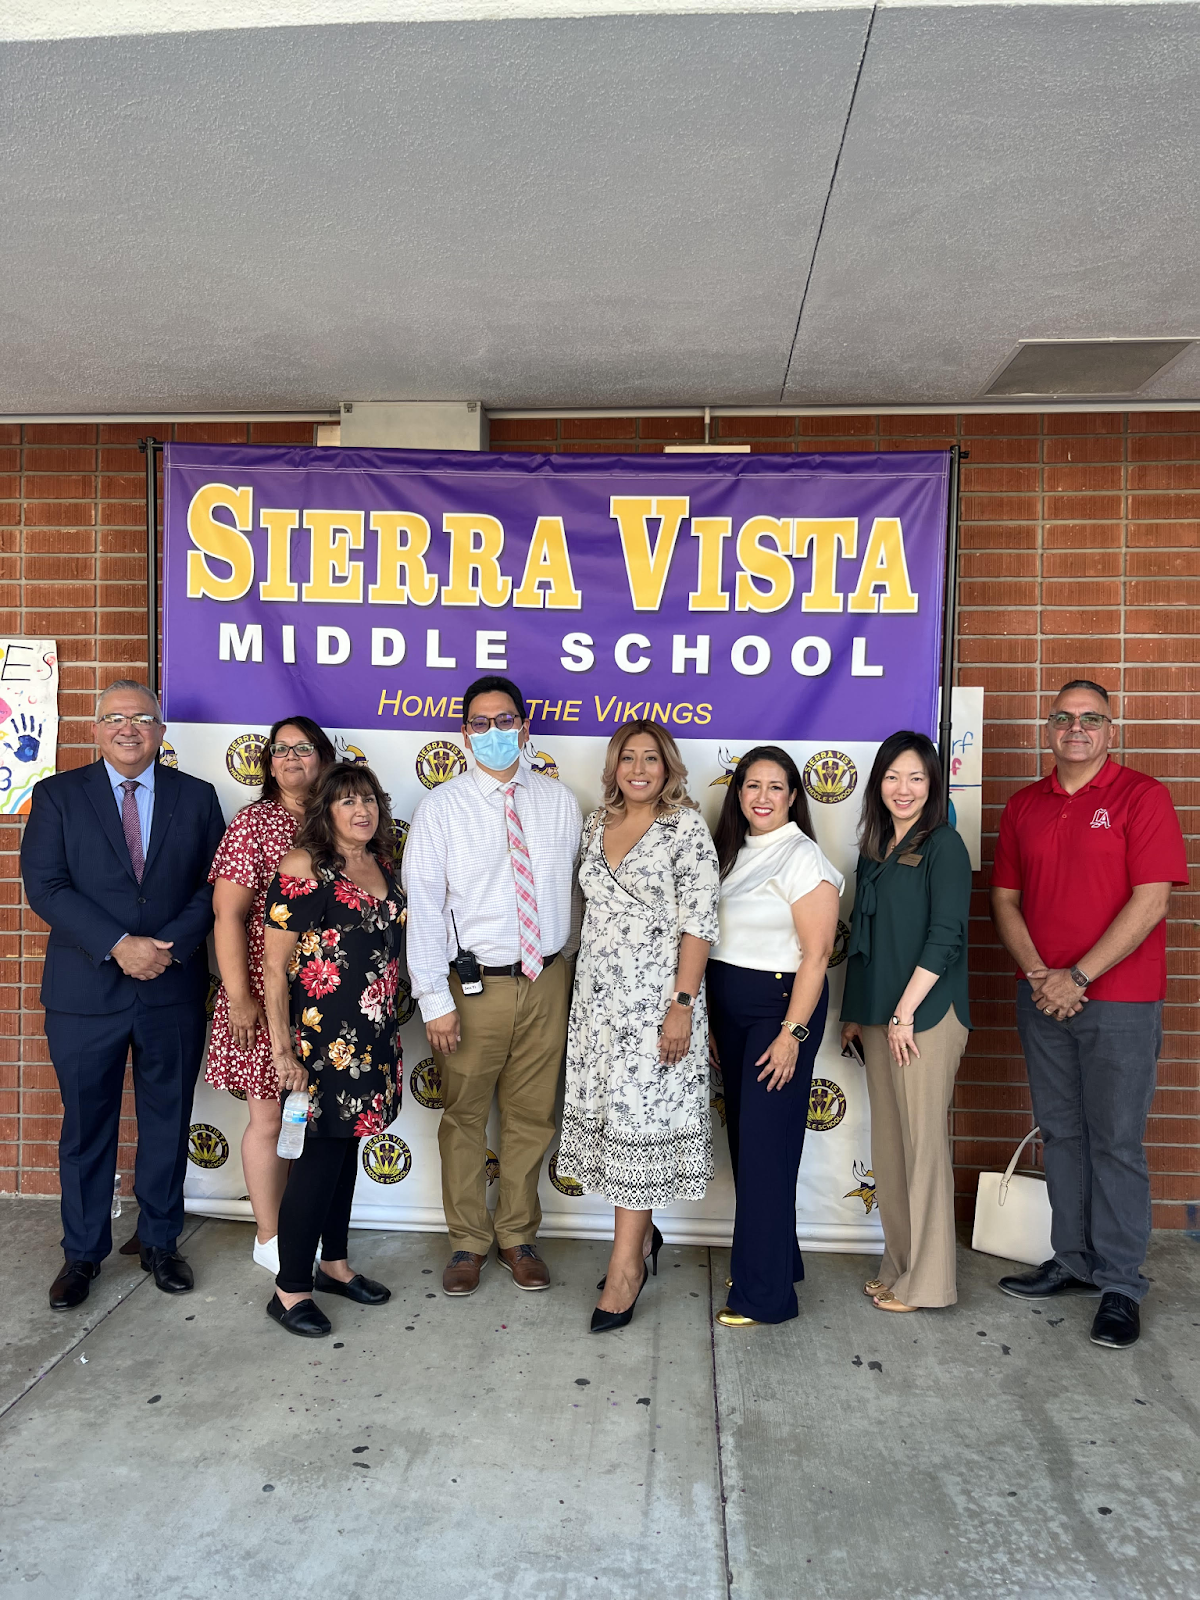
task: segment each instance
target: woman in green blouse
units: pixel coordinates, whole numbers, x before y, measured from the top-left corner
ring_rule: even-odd
[[[899,1312],[954,1304],[956,1295],[953,1177],[946,1120],[958,1065],[968,1039],[967,947],[971,870],[967,849],[948,821],[946,796],[937,749],[925,735],[903,730],[880,746],[863,797],[856,884],[842,1013],[842,1050],[858,1045],[865,1062],[871,1115],[872,1167],[885,1244],[882,1266],[864,1290],[880,1309]]]

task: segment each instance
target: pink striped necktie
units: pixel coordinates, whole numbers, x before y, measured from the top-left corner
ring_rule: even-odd
[[[516,892],[522,972],[532,983],[542,970],[541,940],[534,879],[523,828],[515,807],[514,796],[516,785],[510,784],[504,788],[508,845]]]
[[[138,882],[142,881],[144,870],[144,848],[135,791],[141,786],[136,780],[124,780],[121,785],[124,792],[122,804],[122,827],[135,876]]]

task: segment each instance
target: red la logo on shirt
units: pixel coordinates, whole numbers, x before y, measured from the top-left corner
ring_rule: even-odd
[[[1094,814],[1090,824],[1091,828],[1096,829],[1101,828],[1110,829],[1110,822],[1107,810],[1103,808],[1098,808]]]

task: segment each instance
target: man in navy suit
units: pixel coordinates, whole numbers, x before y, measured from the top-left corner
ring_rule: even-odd
[[[110,1219],[126,1061],[131,1051],[139,1137],[134,1180],[142,1265],[166,1293],[191,1290],[193,1271],[176,1249],[184,1218],[183,1191],[192,1098],[203,1051],[208,970],[206,939],[214,919],[208,872],[225,825],[213,786],[156,762],[165,729],[157,697],[144,685],[120,679],[101,693],[93,731],[101,759],[91,765],[48,777],[35,786],[22,847],[22,871],[28,902],[50,928],[41,989],[46,1034],[64,1105],[60,1148],[64,1265],[50,1290],[50,1307],[61,1311],[82,1303],[112,1246]]]

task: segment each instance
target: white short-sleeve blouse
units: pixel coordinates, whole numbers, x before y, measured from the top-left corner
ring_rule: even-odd
[[[818,846],[791,821],[767,834],[747,837],[727,878],[721,883],[718,938],[709,959],[756,970],[795,972],[803,959],[790,906],[813,890],[822,880],[833,884],[840,896],[845,883],[842,875],[829,863]]]

